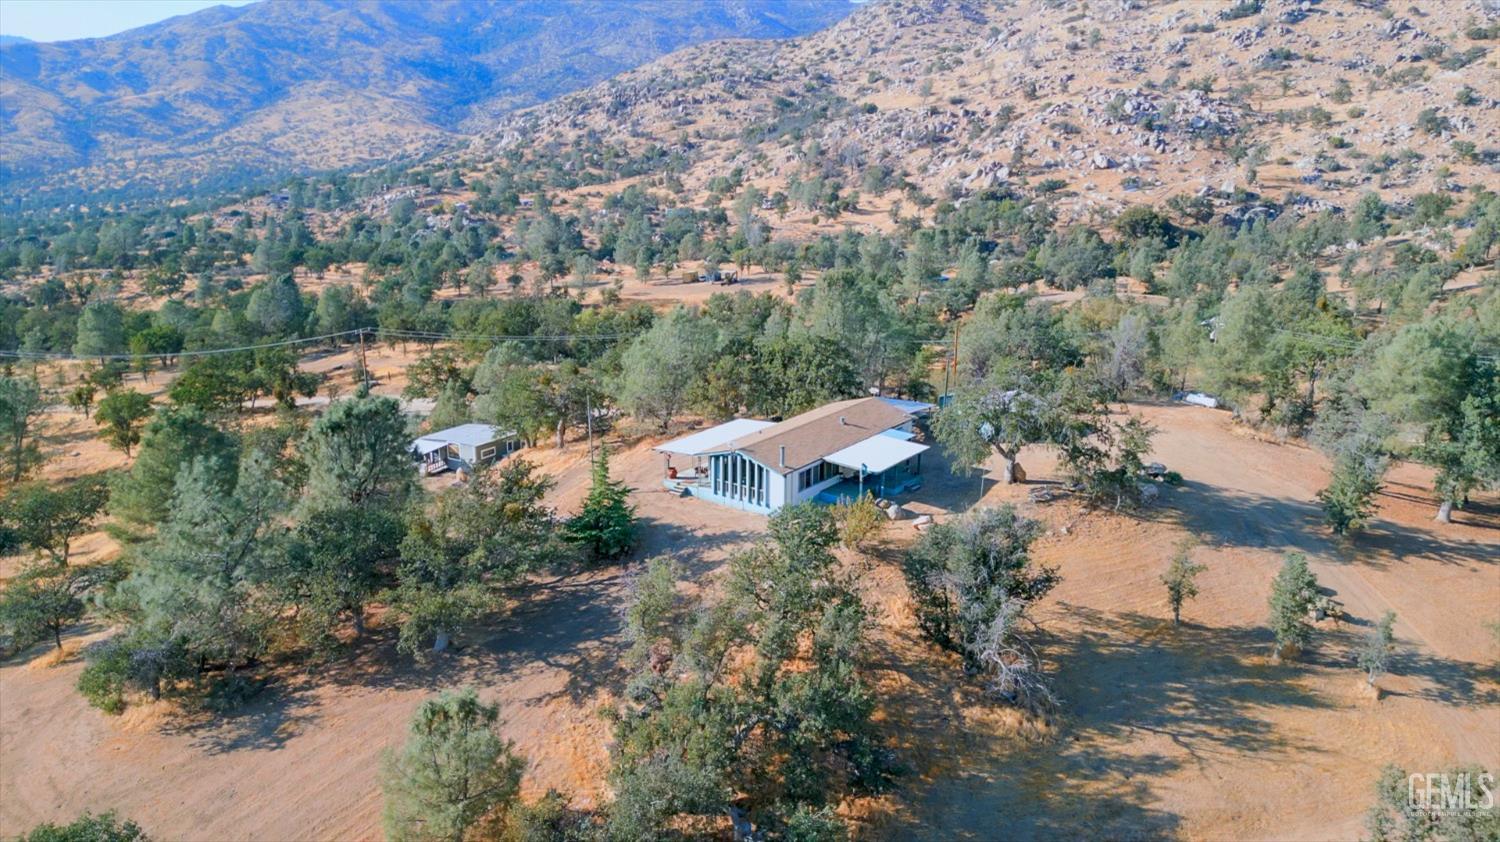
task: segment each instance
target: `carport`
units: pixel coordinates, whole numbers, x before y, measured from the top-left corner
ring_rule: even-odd
[[[911,440],[913,433],[897,429],[892,429],[870,437],[824,457],[824,461],[853,472],[854,478],[824,492],[836,498],[848,496],[846,486],[852,484],[856,495],[862,495],[866,489],[873,490],[879,496],[900,493],[915,484],[921,468],[921,456],[929,447]]]

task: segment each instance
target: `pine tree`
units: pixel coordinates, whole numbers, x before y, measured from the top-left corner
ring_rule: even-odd
[[[601,447],[598,457],[594,460],[591,488],[580,511],[565,524],[564,534],[569,541],[582,547],[594,561],[611,560],[623,556],[634,546],[637,535],[635,507],[628,502],[629,490],[624,483],[610,478],[609,474],[607,449]]]
[[[383,788],[385,795],[384,824],[387,838],[397,842],[424,840],[462,840],[467,829],[496,807],[504,808],[516,802],[525,761],[496,733],[498,706],[482,704],[472,688],[457,692],[449,692],[423,703],[411,722],[409,738],[399,753],[386,755],[383,771]]]
[[[1345,535],[1363,528],[1374,511],[1373,499],[1380,488],[1381,477],[1385,469],[1384,459],[1366,459],[1360,454],[1347,454],[1339,457],[1335,462],[1329,486],[1317,493],[1317,497],[1323,510],[1325,522],[1336,535]]]
[[[1269,602],[1271,611],[1270,624],[1275,635],[1278,653],[1285,656],[1304,648],[1310,640],[1311,629],[1307,620],[1310,607],[1317,594],[1317,581],[1307,566],[1306,557],[1300,553],[1289,553],[1273,584]]]
[[[1195,582],[1196,576],[1207,569],[1205,565],[1193,563],[1190,556],[1191,541],[1184,541],[1178,547],[1171,560],[1168,568],[1161,578],[1168,591],[1169,603],[1172,609],[1174,625],[1180,624],[1180,614],[1182,606],[1186,600],[1196,597],[1199,592]]]

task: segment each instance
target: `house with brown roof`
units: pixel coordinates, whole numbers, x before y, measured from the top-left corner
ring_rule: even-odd
[[[929,447],[913,441],[915,414],[928,406],[876,396],[835,402],[778,422],[739,418],[657,446],[667,459],[667,488],[740,508],[767,513],[808,499],[829,502],[866,493],[889,496],[918,487],[921,455]],[[672,465],[673,456],[688,464]]]

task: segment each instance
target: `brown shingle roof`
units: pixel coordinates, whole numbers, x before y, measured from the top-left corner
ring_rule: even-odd
[[[868,397],[831,403],[788,419],[759,431],[743,436],[728,443],[726,449],[743,452],[760,463],[784,475],[816,461],[821,458],[872,436],[901,425],[911,418],[908,414],[877,397]],[[781,461],[781,447],[785,447],[785,466]]]

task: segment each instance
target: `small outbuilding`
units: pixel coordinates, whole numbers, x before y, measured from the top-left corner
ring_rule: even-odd
[[[426,474],[435,474],[450,470],[464,470],[471,471],[491,463],[520,448],[522,443],[515,432],[480,423],[468,423],[427,434],[413,441],[410,448],[413,459]]]

